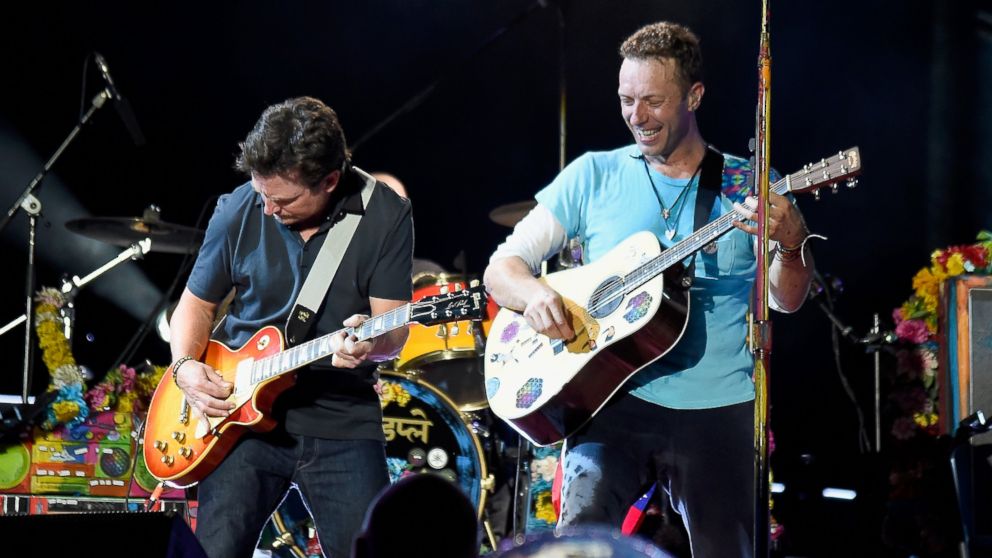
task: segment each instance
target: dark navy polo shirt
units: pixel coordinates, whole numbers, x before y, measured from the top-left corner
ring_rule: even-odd
[[[297,231],[264,214],[261,196],[252,189],[250,182],[221,197],[208,226],[205,238],[186,287],[196,296],[210,302],[220,302],[233,287],[236,292],[225,320],[213,338],[237,349],[259,329],[272,324],[282,329],[305,279],[330,229],[348,212],[362,213],[360,190],[363,182],[355,173],[347,173],[335,191],[324,223],[306,243]],[[309,339],[341,329],[343,320],[354,314],[370,314],[369,297],[409,301],[412,295],[411,274],[413,246],[413,225],[410,203],[382,184],[377,185],[333,280]],[[379,401],[373,389],[375,367],[373,363],[354,369],[331,368],[329,357],[299,370],[296,385],[279,396],[273,415],[288,432],[331,439],[383,439]]]

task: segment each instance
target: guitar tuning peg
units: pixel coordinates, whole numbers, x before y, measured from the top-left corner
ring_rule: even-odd
[[[449,285],[445,284],[440,287],[439,292],[442,294],[447,294],[449,291]]]
[[[836,194],[838,192],[839,184],[835,183],[830,185],[832,194]]]
[[[855,178],[851,178],[846,181],[846,186],[849,188],[853,188],[857,186],[858,182],[859,181]]]
[[[815,202],[816,201],[820,201],[821,197],[821,193],[819,189],[818,189],[813,192]]]
[[[443,338],[447,337],[448,333],[448,330],[446,324],[442,324],[440,325],[439,325],[436,334],[435,332],[436,337]]]
[[[474,279],[469,282],[470,289],[471,288],[475,288],[479,286],[480,285],[480,281],[478,279]]]
[[[458,336],[459,334],[459,327],[457,322],[453,323],[449,331],[451,336]]]
[[[456,283],[458,282],[454,283],[453,288],[454,291],[460,291],[464,288],[462,283]]]

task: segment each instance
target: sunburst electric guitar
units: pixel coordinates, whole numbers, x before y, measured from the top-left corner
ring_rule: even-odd
[[[682,261],[730,230],[741,217],[732,211],[704,226],[685,239],[663,251],[656,236],[648,230],[632,235],[590,265],[546,275],[542,280],[561,295],[571,313],[575,338],[567,341],[552,339],[532,330],[519,312],[501,308],[491,326],[485,352],[485,383],[490,409],[531,442],[543,446],[562,440],[585,424],[630,377],[643,367],[666,354],[682,337],[689,313],[689,292],[683,284]],[[830,185],[836,190],[842,180],[854,185],[853,177],[861,172],[859,149],[851,148],[778,180],[770,189],[779,194],[810,192],[818,194],[820,188]]]
[[[160,480],[183,486],[200,481],[222,461],[239,437],[249,430],[270,431],[277,423],[268,415],[277,396],[294,384],[296,369],[333,354],[331,339],[338,331],[284,350],[282,332],[273,325],[258,330],[242,348],[235,350],[211,339],[201,360],[216,369],[235,388],[228,400],[237,405],[229,417],[212,417],[200,421],[181,390],[175,385],[171,368],[165,373],[151,400],[143,440],[143,455],[149,471]],[[413,323],[428,325],[459,320],[482,319],[486,305],[484,288],[476,287],[428,297],[370,318],[358,327],[341,329],[361,340],[370,339]]]

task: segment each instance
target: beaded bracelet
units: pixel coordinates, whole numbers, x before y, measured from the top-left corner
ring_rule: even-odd
[[[794,247],[790,248],[782,244],[779,244],[776,250],[776,258],[783,262],[789,262],[794,260],[800,256],[800,253],[805,246],[805,238],[804,241]]]
[[[775,258],[782,262],[789,262],[794,260],[799,257],[802,257],[802,262],[804,267],[806,266],[804,250],[808,241],[812,238],[827,240],[826,236],[808,232],[807,229],[804,239],[797,245],[793,247],[787,247],[779,243],[776,249]]]
[[[178,382],[178,371],[181,365],[191,360],[193,360],[193,356],[186,355],[176,360],[172,367],[173,378],[176,386],[182,389]]]

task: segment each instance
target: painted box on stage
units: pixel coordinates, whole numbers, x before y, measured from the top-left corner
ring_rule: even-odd
[[[31,434],[17,443],[0,448],[0,493],[13,494],[63,495],[123,498],[127,496],[146,499],[159,483],[148,471],[142,460],[140,451],[135,452],[134,423],[131,413],[108,412],[95,413],[74,428],[60,427],[50,432],[35,428]],[[168,490],[163,493],[162,498],[184,498],[181,490]]]

